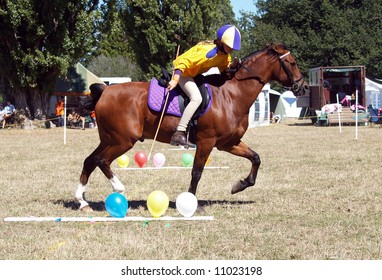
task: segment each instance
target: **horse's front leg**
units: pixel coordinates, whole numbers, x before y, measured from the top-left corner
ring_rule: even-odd
[[[194,160],[193,167],[191,175],[192,177],[189,189],[188,191],[196,195],[196,193],[197,187],[202,175],[205,165],[214,145],[212,143],[206,144],[197,143],[197,147]],[[201,213],[205,212],[204,208],[198,203],[197,212]]]
[[[188,191],[194,194],[195,196],[197,188],[197,187],[202,175],[204,168],[204,167],[211,152],[214,146],[214,142],[209,141],[205,141],[202,143],[197,143],[197,148],[195,154],[193,166],[191,175],[192,177],[189,189]]]
[[[76,189],[75,196],[76,199],[80,204],[79,210],[84,210],[89,209],[89,205],[85,197],[85,193],[87,189],[87,186],[89,178],[91,174],[97,166],[97,165],[94,159],[94,156],[99,148],[97,148],[93,153],[84,160],[83,168],[81,173],[79,182]]]
[[[234,194],[242,191],[249,187],[255,185],[257,174],[261,163],[260,156],[246,145],[245,143],[241,142],[239,144],[234,146],[222,148],[218,148],[220,149],[228,152],[234,155],[244,157],[250,160],[252,164],[250,173],[249,174],[245,179],[239,181],[235,184],[233,186],[231,190],[231,194]]]

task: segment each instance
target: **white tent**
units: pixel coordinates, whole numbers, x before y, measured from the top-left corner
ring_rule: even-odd
[[[281,94],[280,98],[282,102],[285,114],[285,115],[281,117],[292,118],[296,118],[300,117],[302,107],[297,107],[297,99],[295,95],[294,95],[292,91],[286,91]]]
[[[365,80],[366,104],[366,108],[367,107],[371,104],[374,109],[382,108],[382,84],[377,83],[367,78]]]
[[[250,109],[249,116],[249,127],[266,126],[270,124],[270,111],[275,112],[272,108],[273,98],[271,97],[277,96],[276,104],[273,107],[276,108],[277,106],[278,97],[282,94],[270,88],[270,84],[266,84],[263,88],[261,92],[259,93],[258,97]]]

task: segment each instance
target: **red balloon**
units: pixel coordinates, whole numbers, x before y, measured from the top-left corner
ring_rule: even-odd
[[[140,151],[136,152],[136,153],[134,157],[134,159],[137,165],[141,168],[147,163],[147,156],[144,152]]]

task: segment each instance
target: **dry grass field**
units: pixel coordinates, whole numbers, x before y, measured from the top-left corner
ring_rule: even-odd
[[[233,259],[239,260],[246,259],[271,260],[382,259],[382,128],[359,127],[358,140],[355,140],[355,126],[345,126],[340,135],[338,127],[315,127],[303,121],[291,120],[276,125],[249,129],[244,137],[244,141],[260,154],[262,161],[256,185],[236,195],[230,195],[231,186],[238,180],[248,176],[250,164],[247,160],[214,150],[211,156],[211,166],[228,166],[229,169],[205,170],[199,185],[197,196],[206,211],[203,215],[214,216],[214,221],[95,222],[5,222],[4,217],[25,216],[81,217],[96,216],[107,217],[108,213],[104,208],[104,200],[111,192],[111,186],[98,168],[91,177],[87,197],[94,209],[93,213],[84,213],[77,210],[74,194],[84,160],[98,144],[97,129],[77,130],[68,130],[67,145],[63,144],[63,128],[25,130],[12,128],[0,130],[1,151],[0,156],[0,259],[5,260],[121,260],[180,259],[193,260],[212,259],[216,260]],[[179,216],[175,206],[175,197],[189,188],[190,170],[145,170],[129,171],[118,169],[114,161],[114,171],[126,187],[129,204],[128,216],[151,216],[146,207],[146,198],[151,191],[159,189],[167,193],[170,199],[170,208],[166,211],[166,216]],[[181,165],[182,151],[171,151],[172,146],[156,142],[153,153],[162,152],[166,157],[166,165]],[[149,152],[152,140],[137,144],[128,154],[131,168],[136,166],[133,160],[134,153],[139,150]]]

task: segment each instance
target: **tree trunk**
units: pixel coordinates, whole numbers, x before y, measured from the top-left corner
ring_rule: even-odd
[[[8,89],[8,91],[11,96],[11,100],[13,100],[15,107],[18,110],[22,110],[25,115],[29,118],[31,117],[30,112],[28,104],[27,104],[25,92],[24,92],[20,89],[14,89],[11,93]]]
[[[12,89],[8,87],[7,95],[13,103],[18,110],[23,110],[25,115],[31,120],[38,119],[45,119],[47,113],[49,101],[49,93],[44,93],[34,88],[26,88]]]

